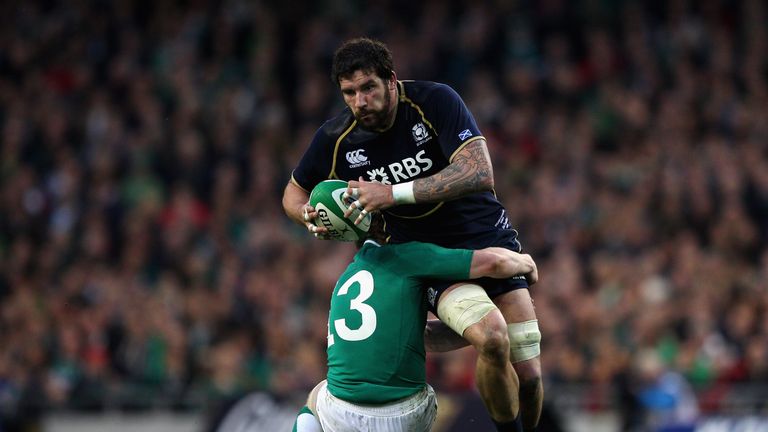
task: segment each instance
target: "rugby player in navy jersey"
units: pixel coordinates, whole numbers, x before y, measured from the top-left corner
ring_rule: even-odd
[[[331,77],[338,84],[347,108],[320,127],[295,170],[284,192],[283,205],[287,215],[320,238],[325,238],[326,229],[312,224],[316,213],[308,203],[309,191],[322,180],[336,178],[349,181],[350,209],[359,208],[363,214],[379,210],[383,216],[389,243],[420,241],[451,248],[479,249],[498,245],[520,253],[522,247],[501,203],[495,197],[492,165],[485,141],[473,117],[457,93],[447,85],[424,81],[398,81],[393,68],[392,56],[385,44],[365,38],[349,40],[335,52]],[[521,420],[524,430],[534,430],[540,416],[543,398],[539,352],[540,333],[527,282],[523,276],[499,280],[481,279],[479,283],[485,291],[463,281],[429,283],[428,300],[432,311],[477,349],[476,383],[481,396],[499,430],[514,430]],[[489,312],[495,304],[501,310],[503,318]]]

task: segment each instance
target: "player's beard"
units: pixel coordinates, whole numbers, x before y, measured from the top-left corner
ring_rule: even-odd
[[[389,125],[389,114],[391,109],[392,99],[390,91],[385,92],[383,107],[379,110],[358,112],[355,116],[357,121],[363,128],[371,130],[379,130],[386,129]]]

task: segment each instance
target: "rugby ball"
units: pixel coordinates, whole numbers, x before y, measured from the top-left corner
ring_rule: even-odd
[[[369,229],[371,220],[370,214],[366,215],[362,221],[356,226],[354,222],[360,214],[359,210],[355,209],[348,219],[344,217],[344,212],[348,208],[343,198],[348,186],[346,181],[333,179],[323,181],[317,184],[310,194],[309,203],[316,210],[318,214],[314,222],[316,226],[327,228],[330,239],[342,241],[357,241],[365,238]]]

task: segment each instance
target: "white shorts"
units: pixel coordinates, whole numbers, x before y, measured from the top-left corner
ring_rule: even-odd
[[[323,382],[317,394],[316,411],[324,432],[359,432],[364,431],[379,432],[425,432],[430,430],[435,420],[437,411],[437,405],[435,393],[432,387],[428,385],[422,390],[410,397],[385,405],[356,405],[337,398],[330,394],[327,389],[327,383]]]

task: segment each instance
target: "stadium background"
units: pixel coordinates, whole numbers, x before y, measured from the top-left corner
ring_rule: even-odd
[[[353,250],[351,245],[317,241],[284,217],[279,198],[293,166],[321,122],[341,108],[341,100],[328,78],[331,52],[347,37],[365,35],[381,38],[393,49],[399,79],[433,79],[451,84],[461,93],[489,141],[498,194],[540,268],[541,282],[532,289],[542,332],[548,420],[568,430],[655,430],[698,418],[700,430],[728,430],[740,421],[764,427],[768,401],[768,12],[763,1],[449,1],[73,1],[38,0],[0,4],[0,431],[86,430],[207,430],[226,405],[248,394],[254,412],[267,410],[272,421],[290,421],[305,394],[323,375],[328,292]],[[459,416],[477,426],[484,420],[473,389],[473,351],[429,356],[429,380],[440,393],[444,430],[461,430]]]

